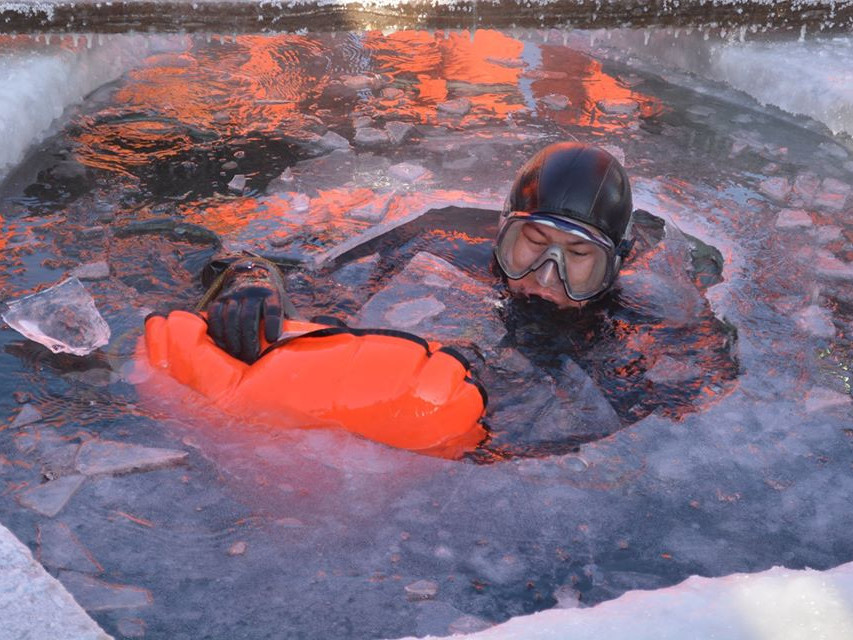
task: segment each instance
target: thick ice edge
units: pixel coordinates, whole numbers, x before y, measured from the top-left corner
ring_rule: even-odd
[[[33,46],[17,50],[12,54],[0,54],[0,141],[0,179],[21,159],[28,148],[43,138],[51,126],[69,106],[80,103],[90,92],[120,76],[137,65],[149,54],[165,47],[179,46],[183,38],[177,36],[170,38],[133,35],[97,35],[79,37],[77,47],[63,48],[40,45],[34,41]]]
[[[85,612],[60,582],[48,574],[33,557],[29,549],[6,528],[0,524],[0,609],[2,621],[0,625],[0,640],[19,640],[23,638],[40,638],[58,640],[107,640],[111,638]]]
[[[453,637],[474,640],[682,640],[686,638],[754,640],[814,640],[841,640],[853,637],[853,562],[826,571],[792,570],[778,567],[756,574],[735,574],[720,578],[691,577],[676,586],[652,591],[631,591],[614,600],[587,609],[555,609],[513,619],[481,632]]]

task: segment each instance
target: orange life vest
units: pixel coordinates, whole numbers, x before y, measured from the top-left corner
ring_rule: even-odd
[[[173,311],[168,317],[152,316],[146,320],[144,338],[140,342],[137,362],[155,376],[166,374],[205,397],[227,414],[275,427],[290,428],[297,426],[304,428],[334,425],[378,442],[430,455],[454,458],[474,449],[487,435],[480,421],[485,409],[485,392],[472,378],[466,361],[454,352],[413,335],[394,331],[350,329],[286,320],[282,335],[295,334],[272,345],[251,366],[229,355],[211,340],[204,317],[185,311]]]

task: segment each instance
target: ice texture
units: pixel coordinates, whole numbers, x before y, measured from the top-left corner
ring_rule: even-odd
[[[92,297],[77,278],[70,278],[41,292],[8,303],[8,309],[2,313],[2,318],[13,328],[26,337],[47,347],[55,353],[69,353],[80,356],[88,354],[109,342],[111,329],[96,308]]]

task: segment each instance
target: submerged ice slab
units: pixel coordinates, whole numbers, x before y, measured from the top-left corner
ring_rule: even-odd
[[[110,338],[110,328],[96,308],[92,297],[77,278],[70,278],[44,291],[8,303],[8,308],[1,317],[13,328],[26,337],[47,347],[55,353],[68,353],[83,356],[108,343]]]
[[[586,609],[551,610],[513,619],[482,632],[461,636],[469,640],[519,640],[529,638],[541,640],[602,640],[681,640],[685,638],[736,638],[740,640],[808,640],[814,638],[841,640],[853,636],[853,562],[824,572],[809,570],[796,571],[778,567],[756,574],[735,574],[721,578],[692,577],[673,587],[651,591],[631,591],[617,599]]]

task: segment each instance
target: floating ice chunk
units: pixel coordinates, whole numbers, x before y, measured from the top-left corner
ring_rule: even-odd
[[[554,596],[557,601],[556,609],[574,609],[580,607],[580,592],[571,585],[563,585],[554,590]]]
[[[430,580],[418,580],[418,581],[405,586],[404,589],[409,600],[428,600],[432,599],[438,594],[439,586],[437,582]]]
[[[840,212],[845,209],[847,200],[853,188],[848,184],[839,180],[832,178],[825,178],[821,186],[821,191],[817,195],[814,202],[817,206],[820,206],[835,212]]]
[[[442,167],[446,169],[464,171],[472,168],[480,162],[479,157],[472,155],[467,155],[463,157],[455,159],[447,159],[442,161]]]
[[[56,353],[62,352],[83,356],[108,343],[111,330],[95,307],[94,300],[77,278],[70,278],[44,291],[9,303],[2,317],[11,327],[26,337],[47,347]]]
[[[779,228],[809,227],[813,224],[810,216],[805,210],[799,209],[782,209],[777,216],[775,226]]]
[[[236,174],[227,185],[229,190],[233,192],[238,194],[242,194],[246,186],[247,182],[246,176],[242,174]]]
[[[328,131],[319,139],[319,144],[322,148],[331,150],[338,149],[346,149],[350,148],[350,144],[347,139],[333,131]]]
[[[404,91],[400,89],[393,87],[386,87],[381,90],[380,94],[382,98],[388,99],[392,100],[402,98],[404,95]]]
[[[101,611],[119,609],[144,607],[152,604],[153,600],[151,593],[146,589],[134,586],[109,583],[84,574],[69,571],[60,573],[59,578],[62,583],[71,593],[80,605],[88,611]]]
[[[356,144],[368,146],[387,144],[389,141],[389,135],[386,131],[368,127],[367,127],[357,129],[354,138]]]
[[[378,76],[373,76],[363,75],[353,76],[343,75],[341,79],[342,84],[348,88],[358,91],[369,89],[371,90],[380,88],[384,83],[382,79]]]
[[[524,67],[528,64],[520,58],[505,58],[488,56],[485,60],[490,63],[509,68],[520,68]]]
[[[59,513],[83,483],[85,477],[81,475],[72,475],[53,480],[25,491],[18,496],[18,500],[21,505],[31,509],[48,517],[53,517]]]
[[[655,363],[645,374],[646,378],[652,382],[659,384],[675,384],[698,378],[702,375],[701,369],[694,362],[683,362],[669,356],[664,355],[656,359]]]
[[[537,80],[544,79],[562,79],[567,77],[567,73],[563,72],[538,69],[528,69],[523,71],[521,75],[524,78]]]
[[[375,253],[345,265],[336,271],[332,276],[335,282],[341,285],[353,289],[363,288],[369,281],[375,271],[379,261],[379,254]]]
[[[392,121],[385,124],[385,129],[391,142],[394,144],[399,144],[407,138],[413,129],[412,125],[404,122]]]
[[[82,444],[78,453],[76,465],[78,471],[83,474],[89,476],[101,474],[120,474],[138,471],[146,471],[173,465],[183,462],[187,456],[186,452],[171,449],[153,448],[119,442],[91,440]]]
[[[419,165],[404,162],[390,166],[388,172],[392,177],[405,182],[414,182],[428,173],[427,169]]]
[[[807,392],[805,402],[805,409],[809,413],[825,409],[853,405],[853,399],[850,395],[841,393],[822,387],[814,387]]]
[[[145,621],[140,618],[123,618],[118,621],[117,626],[120,635],[125,638],[144,638],[146,631],[146,626]]]
[[[236,541],[231,545],[227,551],[228,556],[235,556],[244,555],[247,550],[248,544],[244,541]]]
[[[700,105],[696,105],[687,109],[687,113],[700,119],[705,119],[717,112],[713,108],[706,106]]]
[[[38,559],[44,565],[52,569],[63,569],[92,574],[101,573],[103,569],[65,523],[49,521],[38,524],[38,536],[39,546]]]
[[[108,263],[104,261],[100,261],[81,265],[74,269],[70,274],[71,277],[75,277],[81,280],[99,280],[109,278],[110,274],[110,269]]]
[[[369,127],[373,124],[373,120],[370,116],[364,115],[358,115],[352,117],[352,124],[354,129],[359,129]]]
[[[362,220],[373,223],[378,223],[386,216],[393,196],[393,194],[379,196],[371,199],[364,204],[351,209],[346,213],[346,217],[357,220]]]
[[[791,193],[792,187],[787,178],[781,177],[772,177],[764,180],[759,184],[758,191],[762,194],[775,201],[780,202],[784,202]]]
[[[439,314],[445,310],[446,306],[432,296],[429,296],[414,300],[406,300],[393,305],[385,314],[385,318],[392,327],[403,329],[407,329],[416,326],[425,320]]]
[[[567,96],[559,94],[548,94],[541,99],[541,102],[547,107],[554,110],[561,110],[565,109],[570,105],[570,101]]]
[[[597,108],[605,114],[616,115],[629,115],[634,113],[639,109],[639,105],[636,100],[625,98],[608,99],[599,100],[596,104]]]
[[[842,261],[826,250],[820,250],[816,252],[814,263],[817,269],[818,273],[829,277],[847,280],[853,280],[853,264]]]
[[[293,210],[297,212],[302,212],[307,211],[310,207],[310,197],[304,193],[292,192],[287,194],[290,205]]]
[[[793,188],[794,195],[798,198],[803,205],[810,205],[814,199],[820,188],[821,182],[820,178],[812,172],[805,172],[797,176],[794,181]]]
[[[41,421],[44,418],[41,412],[30,403],[24,405],[10,425],[13,428],[17,428]]]
[[[482,618],[472,615],[466,614],[458,618],[450,624],[448,630],[451,635],[475,633],[492,627],[492,624]]]
[[[832,321],[832,316],[830,312],[816,305],[810,305],[795,316],[795,320],[798,327],[802,330],[814,336],[827,338],[835,336],[835,327]]]
[[[458,116],[462,116],[466,114],[470,111],[472,104],[470,100],[466,98],[459,98],[443,102],[437,105],[437,110],[442,113]]]

